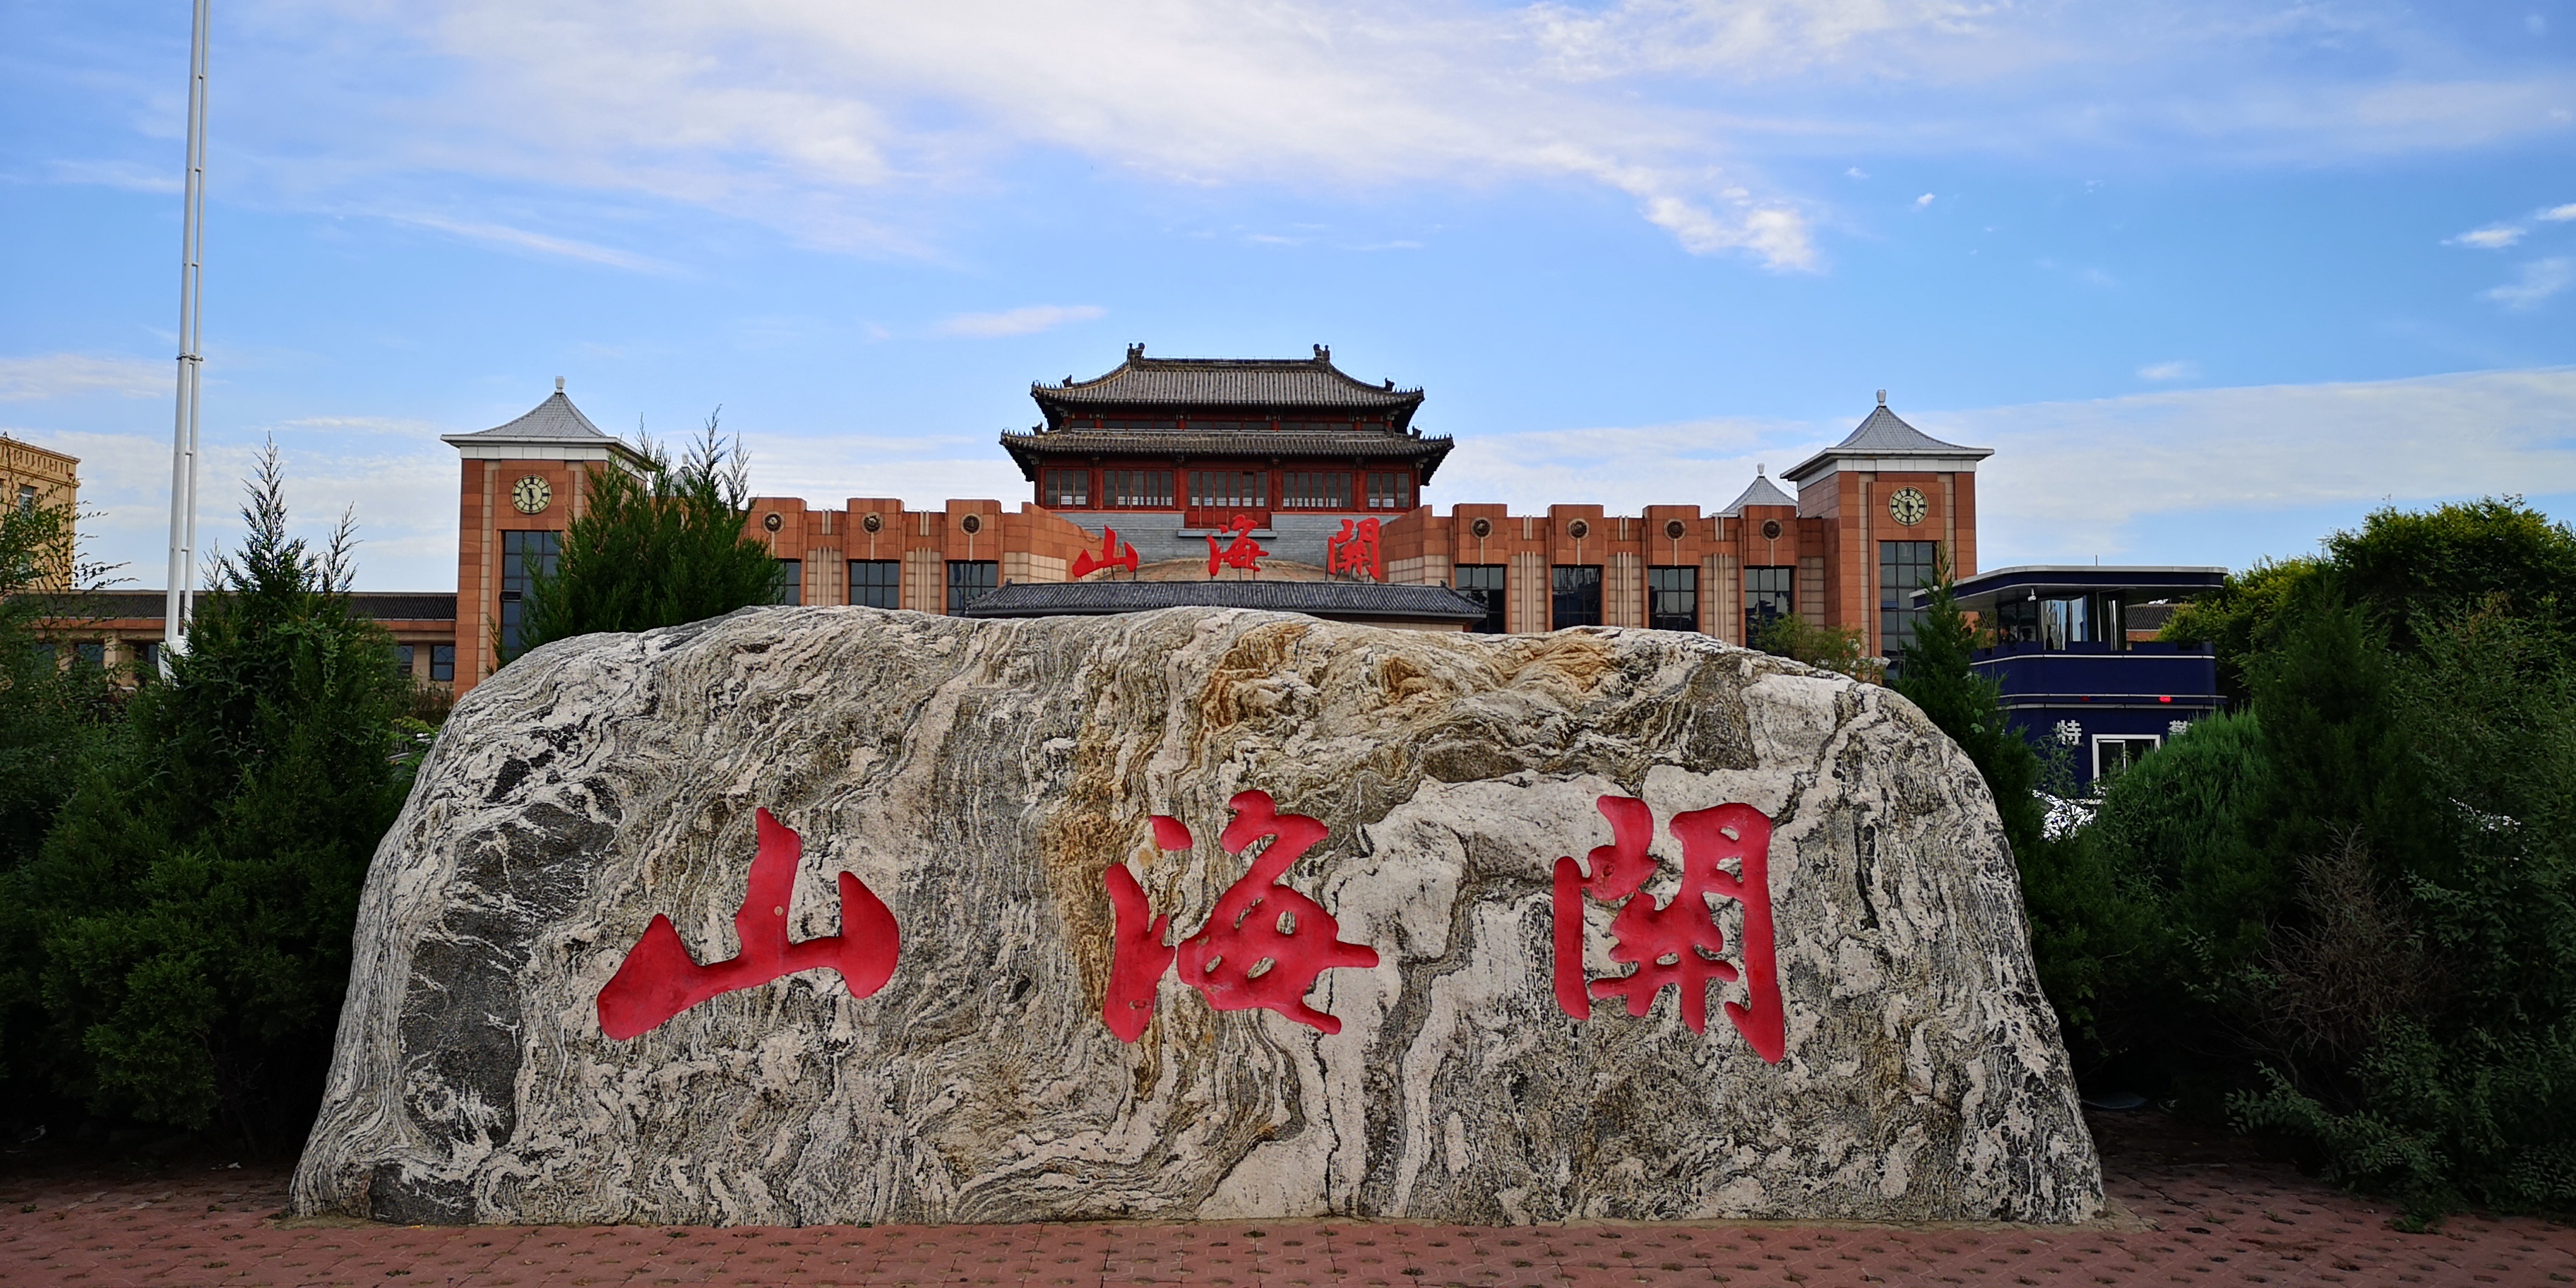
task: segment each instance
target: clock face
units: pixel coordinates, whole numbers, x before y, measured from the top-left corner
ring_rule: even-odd
[[[524,476],[514,484],[511,493],[514,506],[521,513],[533,515],[543,511],[550,505],[552,493],[550,484],[542,476]]]
[[[1891,516],[1901,525],[1912,526],[1922,521],[1928,512],[1928,500],[1921,491],[1910,486],[1899,489],[1890,495],[1888,505]]]

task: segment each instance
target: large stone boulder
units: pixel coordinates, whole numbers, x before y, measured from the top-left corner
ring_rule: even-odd
[[[863,609],[787,607],[654,632],[565,640],[514,663],[459,702],[369,874],[327,1099],[294,1182],[294,1210],[413,1222],[922,1222],[1343,1215],[1471,1222],[1720,1217],[2085,1221],[2101,1207],[2099,1167],[2029,955],[2016,879],[1985,786],[1957,748],[1896,694],[1690,635],[1604,628],[1513,638],[1390,631],[1259,612],[1184,609],[1114,618],[976,622]]]

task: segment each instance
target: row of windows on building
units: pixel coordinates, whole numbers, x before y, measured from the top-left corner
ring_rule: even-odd
[[[1269,472],[1236,470],[1190,470],[1178,473],[1186,487],[1186,505],[1191,508],[1304,509],[1406,511],[1414,506],[1414,478],[1407,471],[1285,471],[1278,474],[1275,489]],[[1049,508],[1091,508],[1097,495],[1101,509],[1176,509],[1175,470],[1099,470],[1096,490],[1093,470],[1082,468],[1049,468],[1042,471],[1041,496]]]
[[[158,673],[163,642],[155,640],[129,640],[123,646],[135,674]],[[428,680],[451,681],[455,678],[456,648],[452,644],[428,645],[429,657]],[[74,665],[102,668],[107,664],[105,641],[79,641],[72,644],[70,658]],[[393,659],[399,672],[407,676],[415,674],[421,645],[399,644],[393,647]],[[34,646],[40,657],[50,658],[57,656],[53,642],[41,641]]]
[[[1934,542],[1882,542],[1881,632],[1890,655],[1911,641],[1922,611],[1912,606],[1908,591],[1931,583]],[[1648,625],[1653,629],[1699,630],[1699,568],[1687,566],[1655,566],[1647,568]],[[1603,568],[1599,565],[1552,566],[1550,629],[1603,624]],[[1795,612],[1795,566],[1755,566],[1744,569],[1744,639],[1755,639],[1768,624]],[[1454,586],[1485,609],[1485,617],[1471,629],[1491,633],[1506,632],[1508,565],[1457,565]],[[902,607],[899,560],[854,560],[848,562],[850,604],[891,609]],[[996,561],[946,561],[946,609],[952,614],[960,613],[973,598],[999,585]],[[802,603],[802,560],[781,560],[778,603]],[[505,606],[505,632],[510,620]]]

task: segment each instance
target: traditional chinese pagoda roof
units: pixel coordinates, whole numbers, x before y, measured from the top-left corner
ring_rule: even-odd
[[[1424,437],[1410,425],[1424,395],[1421,389],[1361,382],[1332,365],[1329,348],[1318,345],[1311,359],[1147,358],[1141,345],[1131,345],[1122,365],[1094,379],[1031,387],[1046,422],[1027,433],[1004,432],[1000,441],[1031,480],[1045,458],[1115,456],[1300,457],[1417,461],[1427,479],[1453,445],[1448,436]],[[1090,426],[1088,420],[1168,422],[1169,428],[1129,425]],[[1288,421],[1294,429],[1239,428],[1244,422]],[[1205,422],[1222,422],[1227,428],[1204,427]]]
[[[1841,461],[1914,461],[1939,462],[1951,470],[1973,470],[1975,462],[1994,454],[1992,449],[1960,446],[1935,439],[1915,428],[1888,409],[1882,389],[1876,409],[1842,441],[1803,462],[1782,476],[1792,482],[1800,483],[1839,468]]]
[[[1723,516],[1731,517],[1740,515],[1747,506],[1795,506],[1797,500],[1771,482],[1764,474],[1757,472],[1757,477],[1733,502],[1719,512]]]
[[[1334,620],[1399,620],[1470,622],[1484,618],[1485,607],[1444,585],[1395,585],[1353,581],[1272,581],[1256,580],[1110,581],[1055,583],[1016,582],[982,594],[964,606],[963,615],[972,618],[1020,618],[1116,614],[1180,607],[1241,608],[1302,613]]]

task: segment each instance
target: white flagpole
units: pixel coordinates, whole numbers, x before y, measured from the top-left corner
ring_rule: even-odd
[[[165,595],[165,636],[161,670],[167,676],[170,656],[185,649],[185,631],[192,615],[195,572],[195,521],[199,441],[200,344],[199,327],[208,59],[209,0],[194,0],[186,173],[183,203],[183,253],[176,411],[175,415],[169,561]]]

